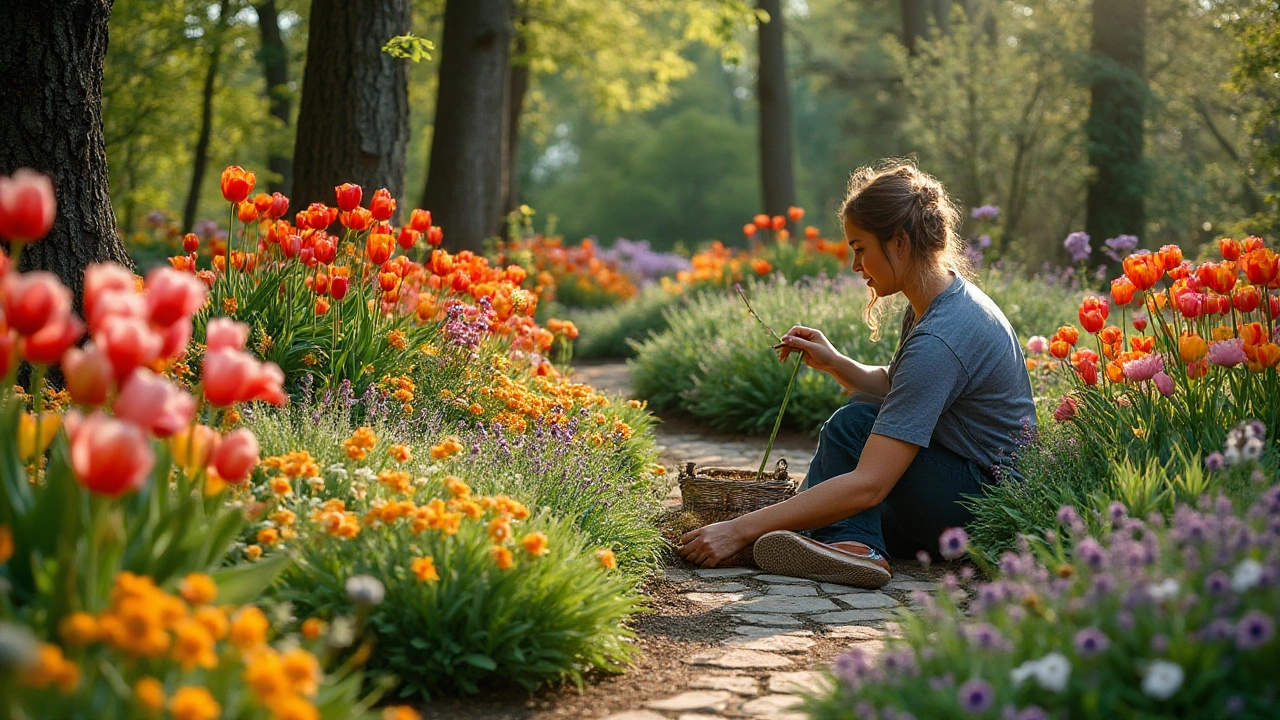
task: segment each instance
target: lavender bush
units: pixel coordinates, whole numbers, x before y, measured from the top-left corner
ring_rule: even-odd
[[[662,277],[671,277],[680,271],[688,270],[692,267],[689,259],[675,253],[653,251],[648,240],[633,241],[623,238],[617,238],[613,246],[598,253],[599,258],[617,263],[619,270],[631,276],[636,283],[641,286],[655,283]]]
[[[1058,512],[1058,528],[1002,556],[992,582],[977,583],[964,611],[960,577],[948,576],[936,597],[919,596],[925,610],[902,619],[903,637],[891,640],[877,661],[856,650],[836,662],[834,690],[808,701],[807,709],[816,719],[997,718],[1004,719],[1125,717],[1270,718],[1280,696],[1274,673],[1280,654],[1274,631],[1280,602],[1280,487],[1272,486],[1248,510],[1238,511],[1227,498],[1202,498],[1195,508],[1182,504],[1167,523],[1161,515],[1145,520],[1129,517],[1126,506],[1116,503],[1094,520],[1107,528],[1104,533],[1088,534],[1085,520],[1069,505]]]

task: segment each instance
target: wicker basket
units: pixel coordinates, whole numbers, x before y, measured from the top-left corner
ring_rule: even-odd
[[[756,470],[712,467],[699,468],[691,461],[680,471],[678,480],[681,492],[683,510],[696,515],[702,525],[729,520],[761,508],[781,502],[796,494],[797,483],[788,475],[786,459],[779,459],[774,472],[763,476],[757,481]],[[720,566],[741,565],[754,565],[751,546],[749,545]]]

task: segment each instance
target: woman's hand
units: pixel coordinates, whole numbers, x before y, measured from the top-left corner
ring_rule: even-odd
[[[751,539],[744,537],[737,526],[732,520],[708,525],[685,534],[681,539],[680,556],[689,562],[705,567],[714,567],[736,554],[750,543]]]
[[[797,325],[788,330],[781,338],[781,346],[778,351],[780,361],[785,361],[792,352],[802,351],[803,362],[817,370],[829,373],[842,356],[820,330]]]

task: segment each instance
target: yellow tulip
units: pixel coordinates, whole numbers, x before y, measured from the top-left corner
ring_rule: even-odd
[[[62,415],[48,413],[42,414],[38,425],[34,415],[25,412],[19,419],[18,440],[18,448],[19,456],[25,461],[30,461],[38,454],[43,454],[48,448],[61,425]],[[37,452],[37,437],[39,441],[39,448]]]

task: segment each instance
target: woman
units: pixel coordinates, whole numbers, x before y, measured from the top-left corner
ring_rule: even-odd
[[[1015,438],[1031,429],[1036,414],[1020,342],[1000,308],[966,277],[968,268],[956,230],[960,215],[937,180],[906,162],[878,168],[864,168],[853,174],[841,213],[845,237],[852,250],[852,270],[861,273],[873,295],[865,319],[878,336],[875,308],[878,299],[900,293],[908,300],[897,350],[889,366],[866,365],[839,353],[819,330],[796,325],[781,338],[780,361],[799,351],[808,366],[831,375],[855,395],[822,426],[818,448],[801,492],[785,502],[693,531],[681,538],[683,558],[711,568],[754,541],[754,560],[767,572],[868,588],[881,587],[891,579],[888,556],[912,557],[924,550],[937,553],[939,535],[947,528],[963,525],[973,517],[960,503],[991,481],[998,470],[1008,472]]]

